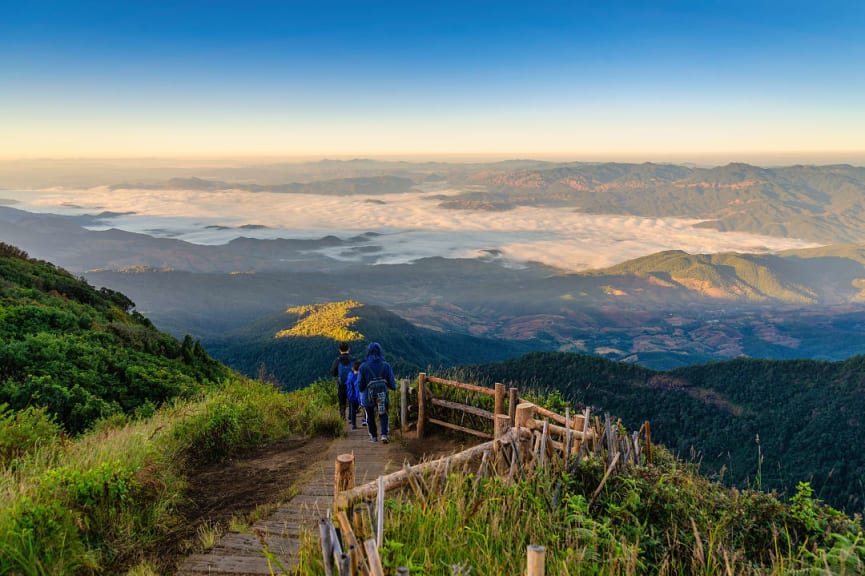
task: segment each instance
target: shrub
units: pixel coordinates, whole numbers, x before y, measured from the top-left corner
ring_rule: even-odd
[[[28,407],[18,412],[10,410],[7,404],[0,404],[0,464],[7,464],[23,455],[32,451],[38,446],[56,443],[59,439],[61,428],[47,412],[44,407]]]

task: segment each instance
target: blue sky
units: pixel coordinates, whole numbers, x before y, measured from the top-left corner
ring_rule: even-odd
[[[181,156],[392,156],[480,154],[591,158],[663,159],[705,154],[864,151],[865,142],[865,2],[490,2],[174,1],[53,2],[0,0],[0,157]]]

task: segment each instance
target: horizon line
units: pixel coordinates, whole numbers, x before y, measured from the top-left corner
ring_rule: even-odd
[[[555,162],[583,162],[588,163],[605,162],[678,164],[698,161],[714,163],[748,163],[754,160],[785,160],[800,159],[796,164],[835,158],[830,164],[849,163],[855,158],[859,162],[865,163],[865,150],[842,149],[838,150],[786,150],[782,151],[750,150],[727,150],[692,152],[676,151],[633,151],[623,152],[599,151],[594,153],[582,152],[440,152],[385,152],[285,153],[166,154],[116,155],[48,155],[0,156],[0,163],[61,161],[74,162],[99,161],[121,161],[136,162],[159,161],[199,161],[214,162],[237,161],[280,161],[285,162],[348,161],[369,160],[373,161],[412,162],[430,161],[453,162],[529,160]]]

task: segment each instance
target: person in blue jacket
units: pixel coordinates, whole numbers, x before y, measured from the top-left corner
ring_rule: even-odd
[[[388,443],[388,436],[389,430],[388,423],[389,395],[388,389],[393,390],[397,388],[395,378],[390,364],[384,360],[382,348],[377,342],[372,342],[368,347],[366,361],[360,366],[357,377],[358,387],[367,416],[367,426],[371,442],[378,442],[376,420],[377,414],[381,425],[381,443]]]
[[[348,376],[347,381],[347,398],[349,410],[349,421],[351,430],[357,430],[356,419],[361,398],[361,394],[358,388],[358,384],[357,380],[359,368],[361,364],[360,360],[354,360],[352,367],[351,372]],[[366,421],[364,417],[364,425]]]

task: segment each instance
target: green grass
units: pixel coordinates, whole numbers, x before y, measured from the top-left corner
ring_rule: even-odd
[[[590,459],[564,473],[539,471],[511,485],[499,478],[479,478],[460,472],[451,473],[445,490],[422,503],[407,494],[387,498],[385,542],[381,552],[384,565],[394,572],[398,566],[409,566],[412,574],[450,574],[455,570],[475,575],[516,573],[525,569],[527,545],[536,544],[546,546],[546,573],[563,575],[680,574],[724,575],[729,574],[861,574],[865,564],[865,544],[860,523],[805,496],[806,514],[766,493],[725,489],[704,479],[660,449],[656,453],[657,465],[632,469],[627,473],[610,477],[596,502],[590,500],[604,473],[604,463]]]
[[[323,381],[291,394],[285,394],[268,385],[233,377],[218,388],[195,399],[164,406],[148,418],[138,420],[114,417],[74,440],[34,442],[32,419],[23,421],[28,427],[20,450],[7,446],[7,453],[19,455],[4,461],[0,473],[0,574],[31,574],[35,575],[113,573],[146,561],[147,550],[157,550],[174,532],[180,519],[177,510],[183,499],[186,474],[196,466],[214,462],[251,447],[259,446],[285,436],[336,435],[342,430],[332,391]],[[5,418],[6,428],[14,425],[15,419]],[[3,437],[15,438],[9,431]]]

